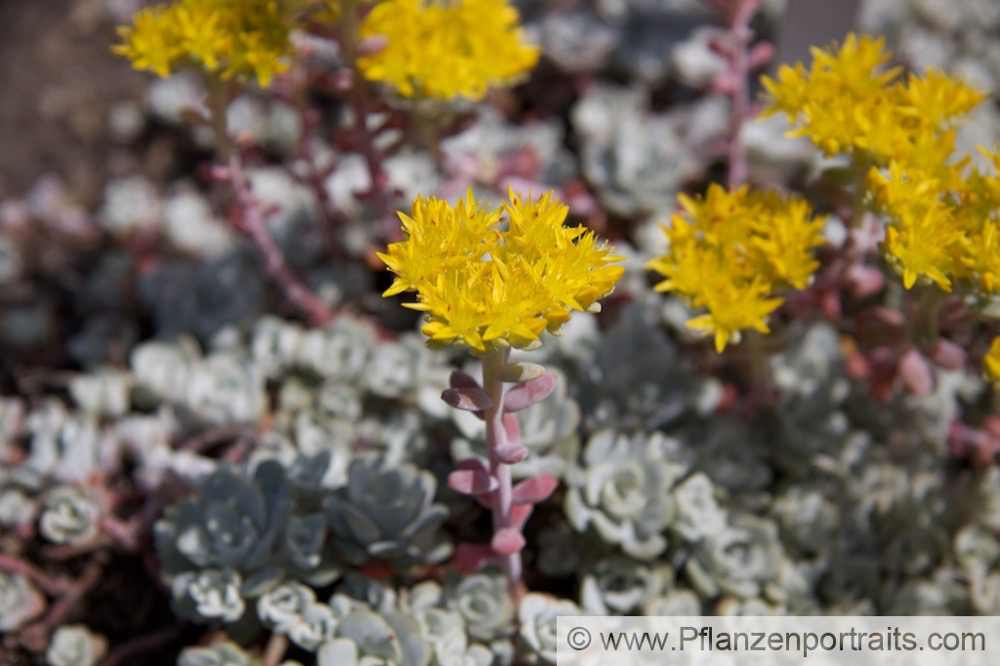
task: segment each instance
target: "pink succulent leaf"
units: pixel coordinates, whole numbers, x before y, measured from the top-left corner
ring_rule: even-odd
[[[525,525],[528,519],[534,511],[534,505],[530,504],[514,504],[511,509],[511,516],[512,526],[519,531],[523,531]]]
[[[935,346],[929,351],[928,356],[934,363],[940,367],[952,370],[958,370],[964,368],[967,359],[966,352],[959,346],[948,340],[942,338],[937,340]]]
[[[734,73],[730,71],[724,71],[715,77],[712,82],[712,91],[722,94],[731,94],[735,92],[741,84],[739,77]]]
[[[555,373],[547,372],[541,376],[534,379],[516,384],[507,394],[504,400],[504,411],[509,412],[517,412],[544,399],[554,390],[557,379]]]
[[[460,469],[450,473],[448,477],[448,486],[453,490],[462,494],[473,495],[479,495],[492,492],[499,487],[499,483],[497,479],[486,472],[480,470],[466,469]]]
[[[460,573],[467,574],[473,573],[486,566],[495,558],[496,554],[494,550],[489,546],[481,544],[463,543],[456,544],[452,558],[452,564]]]
[[[758,69],[770,63],[775,56],[776,51],[774,45],[769,42],[764,41],[757,44],[751,48],[749,56],[749,67],[752,69]]]
[[[455,464],[455,470],[470,470],[481,471],[484,473],[488,473],[489,469],[481,459],[477,458],[468,458],[460,461]]]
[[[471,375],[465,372],[458,370],[451,372],[449,383],[450,387],[454,389],[481,389],[482,388],[479,382]]]
[[[855,297],[862,298],[874,295],[882,290],[885,284],[885,278],[883,272],[874,266],[855,264],[850,267],[846,273],[846,278],[848,286],[851,292]]]
[[[934,387],[934,376],[932,368],[925,357],[916,349],[910,348],[905,351],[899,360],[898,373],[905,387],[911,394],[919,396],[927,395]]]
[[[492,406],[492,400],[482,389],[476,388],[451,388],[443,391],[441,397],[447,404],[455,408],[473,412],[479,412],[488,409]]]
[[[498,530],[494,535],[491,541],[491,546],[493,551],[501,555],[512,555],[520,552],[524,547],[526,542],[524,537],[519,531],[512,528],[506,527]]]
[[[516,443],[520,441],[520,425],[516,415],[509,413],[505,413],[503,416],[503,424],[507,442]]]
[[[516,443],[507,443],[500,446],[496,449],[497,458],[503,463],[512,465],[522,461],[529,455],[530,451],[526,448]]]
[[[558,485],[558,479],[554,476],[550,474],[540,474],[536,476],[522,481],[515,485],[512,492],[512,502],[515,504],[536,504],[545,501],[554,491]]]

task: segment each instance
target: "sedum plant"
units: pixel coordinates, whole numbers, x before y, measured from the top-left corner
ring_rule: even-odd
[[[548,497],[558,481],[546,473],[513,484],[511,467],[530,453],[519,441],[519,424],[514,413],[542,400],[554,390],[555,375],[532,363],[508,363],[511,348],[529,349],[540,346],[542,332],[557,333],[574,311],[598,310],[598,300],[611,292],[624,271],[609,247],[588,230],[563,226],[569,209],[549,193],[536,200],[525,200],[508,190],[508,201],[496,210],[475,202],[471,190],[455,206],[433,197],[417,197],[411,215],[400,214],[406,239],[389,245],[379,256],[397,277],[383,296],[416,291],[417,301],[405,306],[425,313],[424,333],[430,346],[459,346],[482,358],[482,383],[465,372],[455,372],[441,398],[451,406],[478,414],[485,421],[488,461],[472,458],[458,463],[458,469],[449,475],[449,486],[458,492],[472,495],[492,510],[494,532],[489,555],[499,555],[512,586],[521,579],[520,552],[525,544],[521,531],[535,504]],[[504,382],[515,385],[505,392]]]
[[[688,321],[686,326],[713,335],[716,350],[721,353],[730,342],[739,342],[741,331],[749,329],[769,333],[768,316],[784,302],[780,294],[789,287],[799,289],[806,286],[818,265],[812,254],[812,249],[821,244],[822,220],[814,218],[807,202],[776,193],[753,190],[746,186],[731,191],[713,183],[702,198],[678,197],[684,213],[674,216],[664,231],[670,243],[666,254],[649,262],[648,266],[666,278],[656,286],[656,290],[678,293],[694,308],[705,308],[707,312]]]
[[[565,498],[565,510],[569,523],[579,532],[595,532],[603,542],[620,546],[625,553],[639,559],[650,560],[662,554],[667,548],[667,540],[663,533],[678,517],[678,504],[671,491],[686,472],[686,466],[676,462],[676,444],[659,433],[650,436],[640,433],[633,436],[619,435],[607,429],[594,433],[585,447],[580,465],[567,474],[568,489]]]
[[[358,458],[351,463],[346,484],[324,502],[325,514],[333,535],[333,547],[341,560],[353,565],[362,565],[370,559],[379,559],[398,566],[438,563],[450,554],[452,546],[439,535],[439,529],[449,514],[445,506],[433,503],[436,487],[434,475],[411,464],[391,466],[369,458]]]
[[[220,618],[233,623],[244,615],[247,600],[253,600],[287,577],[319,585],[328,584],[340,576],[341,567],[327,546],[328,531],[322,505],[323,491],[307,478],[300,481],[275,460],[266,460],[244,474],[225,464],[205,479],[196,495],[170,506],[153,530],[163,578],[171,587],[176,606],[181,613],[194,619]],[[322,475],[328,460],[322,455],[299,465],[303,473]]]
[[[478,100],[484,97],[491,86],[511,84],[535,66],[541,49],[526,42],[519,24],[518,11],[506,0],[460,0],[456,2],[441,0],[382,0],[371,10],[359,27],[360,38],[387,38],[385,46],[374,53],[359,58],[358,67],[366,79],[388,83],[402,96],[445,100],[457,97]]]

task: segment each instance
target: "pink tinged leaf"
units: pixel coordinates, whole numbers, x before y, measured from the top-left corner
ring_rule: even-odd
[[[527,504],[532,505],[545,501],[554,491],[558,485],[558,481],[556,477],[550,474],[540,474],[536,476],[520,482],[514,486],[512,493],[512,501],[515,505],[520,504]]]
[[[442,399],[449,405],[455,408],[467,411],[476,412],[480,412],[490,408],[493,402],[487,394],[479,388],[449,388],[442,392]]]
[[[498,530],[494,535],[491,541],[491,546],[493,551],[501,555],[512,555],[521,551],[525,545],[525,539],[519,531],[512,528],[506,527]]]
[[[539,402],[544,399],[554,390],[557,379],[555,373],[547,372],[541,376],[534,379],[516,384],[507,394],[504,400],[504,411],[509,412],[516,412]]]
[[[484,471],[469,469],[462,469],[451,472],[448,477],[448,486],[453,490],[462,494],[473,495],[479,495],[492,492],[499,487],[499,483],[497,479]]]
[[[524,527],[534,508],[533,504],[514,504],[511,509],[511,517],[512,527],[519,531],[523,531]]]
[[[759,43],[752,48],[749,55],[749,65],[750,69],[758,69],[770,63],[775,55],[775,47],[769,42],[764,41]]]
[[[475,572],[487,565],[494,559],[496,554],[490,546],[480,544],[460,543],[455,547],[452,559],[452,565],[461,573],[466,574],[470,574]]]
[[[911,348],[903,353],[898,366],[898,373],[905,387],[911,394],[919,396],[927,395],[933,389],[934,381],[933,371],[924,356],[915,349]]]
[[[730,71],[725,71],[715,77],[712,82],[712,87],[713,91],[722,94],[731,94],[737,91],[741,83],[740,79],[737,75]]]
[[[506,412],[503,416],[503,424],[507,442],[516,443],[520,441],[520,427],[519,422],[516,416]]]
[[[940,367],[952,370],[956,370],[964,368],[966,361],[966,354],[963,349],[951,341],[944,339],[939,339],[930,351],[928,355],[933,362]]]
[[[456,371],[451,372],[449,383],[450,387],[454,389],[481,389],[480,383],[471,375],[462,371]]]
[[[497,458],[503,463],[510,465],[518,463],[525,459],[529,455],[530,451],[519,444],[513,443],[507,443],[500,446],[496,449]]]
[[[881,291],[885,284],[885,278],[883,272],[874,267],[856,264],[849,268],[846,274],[846,280],[851,292],[855,297],[864,298],[875,294]]]

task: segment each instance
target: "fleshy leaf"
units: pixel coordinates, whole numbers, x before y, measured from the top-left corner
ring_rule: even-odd
[[[554,390],[557,379],[555,374],[551,372],[546,372],[538,378],[516,384],[507,394],[504,400],[504,411],[509,412],[517,412],[543,400]]]
[[[479,544],[465,543],[461,543],[456,545],[452,559],[452,564],[460,573],[467,574],[471,574],[489,564],[496,554],[490,546]]]
[[[554,476],[550,474],[539,474],[539,475],[522,481],[514,486],[512,494],[512,502],[515,504],[536,504],[545,501],[554,491],[558,485],[558,479]]]
[[[463,371],[455,370],[450,374],[449,384],[452,389],[481,389],[482,388],[479,382],[471,375]]]
[[[475,412],[479,412],[488,409],[492,406],[492,401],[481,388],[451,388],[442,391],[442,399],[449,405],[455,408]]]
[[[500,373],[500,377],[504,382],[513,383],[528,381],[541,377],[545,372],[544,367],[537,364],[524,362],[505,364]]]
[[[503,416],[503,424],[507,442],[516,443],[520,442],[521,433],[520,432],[520,424],[516,416],[506,412]]]
[[[909,348],[902,356],[899,361],[898,372],[903,384],[911,394],[919,396],[927,395],[933,389],[934,383],[933,372],[929,364],[922,354],[914,348]]]
[[[519,444],[513,443],[508,443],[500,446],[496,449],[496,453],[499,460],[506,464],[515,464],[522,461],[529,455],[530,451]]]
[[[497,553],[503,555],[511,555],[520,552],[525,546],[525,539],[519,531],[512,528],[500,528],[494,535],[491,541],[491,547]]]
[[[455,491],[463,494],[476,495],[492,492],[499,486],[498,480],[494,477],[483,471],[468,469],[464,469],[451,472],[448,477],[448,486]]]
[[[535,506],[531,504],[513,504],[511,511],[512,526],[519,531],[522,531],[528,519],[533,512]]]

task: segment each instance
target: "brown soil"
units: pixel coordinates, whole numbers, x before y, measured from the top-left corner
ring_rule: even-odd
[[[113,20],[107,8],[117,3],[101,0],[0,0],[0,199],[23,194],[43,172],[56,173],[66,181],[70,195],[89,206],[95,203],[109,172],[107,156],[111,143],[107,128],[108,112],[118,101],[141,98],[147,77],[131,70],[127,62],[109,52],[115,37]]]

